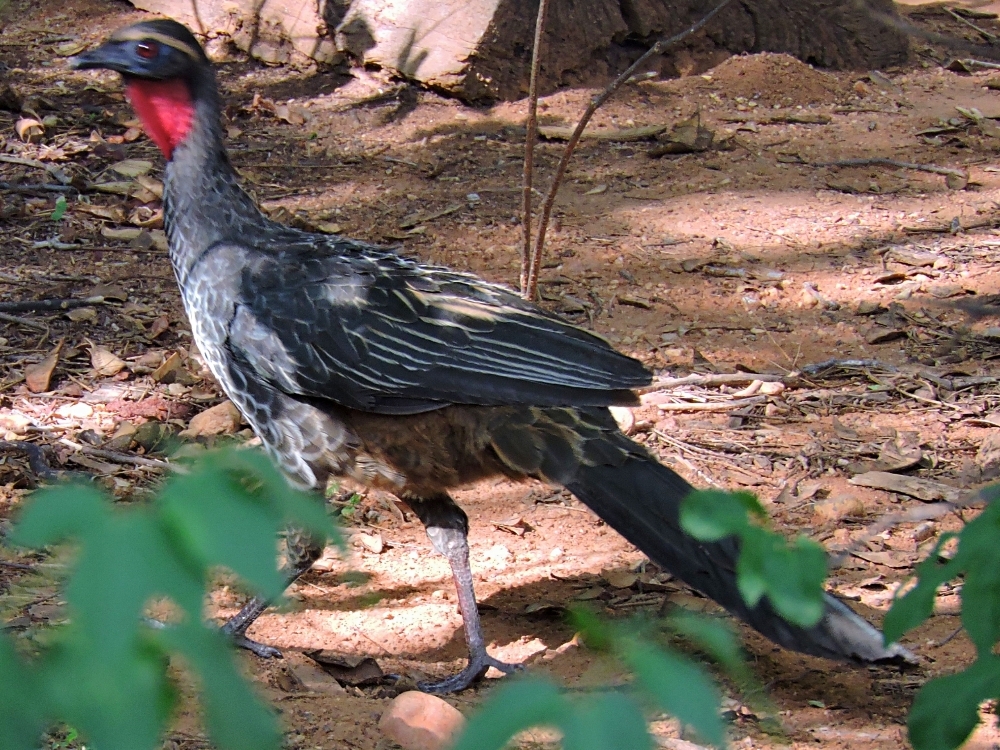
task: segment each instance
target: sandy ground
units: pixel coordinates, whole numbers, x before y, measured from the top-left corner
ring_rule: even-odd
[[[785,376],[781,391],[735,406],[746,383],[651,392],[635,412],[635,436],[696,484],[751,488],[768,504],[778,528],[853,551],[832,574],[831,586],[876,623],[886,611],[895,588],[940,533],[961,526],[956,514],[900,525],[867,540],[869,524],[923,504],[905,494],[849,484],[851,477],[909,455],[908,473],[965,490],[997,474],[997,455],[979,447],[997,436],[999,330],[987,297],[1000,290],[998,224],[1000,216],[1000,97],[989,73],[947,71],[945,54],[917,42],[911,66],[874,73],[825,73],[778,54],[734,57],[703,76],[632,83],[594,117],[596,132],[682,123],[695,116],[714,134],[715,148],[651,159],[656,143],[584,140],[557,203],[541,284],[543,304],[602,334],[665,377],[744,372]],[[341,73],[266,68],[232,55],[220,66],[233,161],[263,205],[287,221],[398,246],[405,252],[510,284],[516,281],[524,101],[474,109],[369,72]],[[44,330],[0,322],[0,420],[8,438],[49,442],[69,468],[92,470],[121,497],[148,486],[154,475],[127,464],[93,460],[56,442],[61,436],[79,444],[124,435],[112,448],[143,451],[121,428],[154,420],[179,427],[219,396],[189,360],[181,382],[155,381],[149,371],[173,353],[189,354],[190,339],[166,256],[156,245],[155,194],[130,198],[88,190],[58,224],[50,220],[56,194],[11,191],[10,184],[46,181],[38,168],[0,161],[1,301],[102,295],[118,300],[85,314],[24,314]],[[331,556],[291,589],[287,608],[262,616],[252,635],[285,649],[285,661],[245,659],[247,670],[282,712],[290,747],[388,749],[375,724],[394,688],[324,685],[320,692],[301,689],[309,649],[370,657],[406,681],[456,671],[465,646],[447,565],[431,551],[418,522],[386,496],[369,493],[353,513],[349,560]],[[577,645],[561,613],[584,600],[615,617],[704,602],[662,577],[632,575],[644,559],[571,497],[546,487],[499,482],[466,489],[455,496],[470,515],[473,566],[487,634],[496,651],[579,688],[621,678],[602,658]],[[70,73],[62,58],[142,14],[112,0],[75,0],[42,19],[17,2],[2,37],[6,76],[38,118],[54,117],[37,143],[23,143],[14,132],[16,112],[0,111],[5,156],[39,160],[89,180],[109,182],[108,167],[127,158],[152,160],[154,181],[163,166],[152,144],[138,134],[115,75]],[[921,683],[971,662],[973,650],[958,628],[956,590],[947,590],[934,618],[906,641],[924,661],[916,671],[848,667],[780,651],[751,632],[744,632],[748,657],[770,691],[792,747],[905,748],[905,714]],[[772,747],[786,741],[761,733],[759,718],[732,692],[726,706],[736,747]],[[8,453],[0,466],[0,515],[9,517],[34,479],[21,456]],[[594,91],[567,89],[540,104],[543,125],[572,125]],[[892,166],[828,166],[832,161],[877,157],[946,167],[967,174],[967,180]],[[32,394],[22,380],[62,337],[65,342],[48,391]],[[98,343],[128,363],[117,376],[95,374],[86,341]],[[210,616],[228,617],[246,596],[224,580],[210,602]],[[176,748],[202,746],[195,712],[184,711],[170,740]],[[913,19],[927,27],[978,38],[943,14],[920,8]],[[562,150],[560,142],[542,141],[536,160],[544,184]],[[448,698],[463,711],[473,710],[494,683]],[[47,612],[30,603],[7,615],[43,625]],[[808,369],[829,359],[878,361],[863,368]],[[662,742],[679,735],[674,722],[652,724]],[[983,729],[969,747],[993,747],[995,732]],[[541,733],[524,739],[524,747],[552,745]],[[0,585],[16,587],[15,571],[2,568]],[[138,239],[114,231],[146,224]],[[717,410],[686,410],[681,403],[713,404]],[[1000,25],[988,18],[975,23],[1000,34]],[[973,318],[958,308],[973,303],[982,314]]]

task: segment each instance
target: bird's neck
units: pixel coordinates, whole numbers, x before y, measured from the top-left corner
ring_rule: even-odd
[[[160,115],[159,121],[182,125],[163,129],[167,133],[163,144],[154,137],[168,159],[164,184],[165,225],[168,236],[171,260],[183,291],[188,275],[197,261],[209,247],[221,242],[245,242],[247,238],[259,236],[257,230],[268,222],[250,196],[239,186],[238,177],[228,158],[222,133],[220,100],[213,76],[207,71],[204,80],[189,84],[190,115],[187,128],[183,130],[183,117]],[[172,144],[170,133],[184,135]]]

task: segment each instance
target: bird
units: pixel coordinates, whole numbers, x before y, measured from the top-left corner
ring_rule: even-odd
[[[152,19],[116,30],[103,44],[72,59],[74,69],[107,69],[121,74],[129,101],[166,160],[163,201],[169,255],[198,350],[225,394],[236,405],[291,484],[319,491],[332,479],[348,479],[395,494],[421,520],[433,548],[447,559],[454,579],[468,653],[467,665],[455,675],[418,685],[427,692],[444,693],[467,689],[493,667],[506,674],[520,668],[489,655],[478,611],[469,559],[469,520],[449,491],[489,478],[534,479],[565,488],[652,560],[780,645],[804,653],[861,663],[900,659],[909,654],[839,600],[827,593],[823,618],[807,629],[782,620],[765,598],[749,607],[736,585],[737,539],[701,542],[682,530],[678,510],[693,486],[620,431],[608,407],[637,404],[635,390],[651,383],[651,373],[637,360],[618,352],[604,339],[536,306],[502,285],[343,236],[307,232],[271,221],[242,187],[227,154],[221,120],[221,99],[213,67],[191,30],[171,19]],[[235,643],[263,657],[281,656],[277,649],[250,639],[246,631],[270,602],[256,597],[222,627]],[[288,532],[285,571],[289,584],[308,570],[320,554],[323,542],[293,529]]]

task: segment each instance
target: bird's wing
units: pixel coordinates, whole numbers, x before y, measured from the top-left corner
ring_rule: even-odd
[[[229,331],[229,345],[261,375],[287,393],[337,402],[348,407],[383,413],[414,413],[453,404],[603,405],[634,401],[629,389],[647,384],[651,378],[640,362],[615,351],[607,342],[527,303],[509,291],[469,275],[421,265],[379,248],[346,242],[332,247],[340,252],[323,257],[290,256],[261,258],[243,272],[240,297]]]

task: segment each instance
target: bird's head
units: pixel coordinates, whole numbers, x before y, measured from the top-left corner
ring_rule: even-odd
[[[127,93],[149,136],[170,160],[175,148],[187,138],[192,129],[196,98],[214,87],[209,61],[198,41],[184,25],[168,19],[158,19],[138,23],[118,30],[101,46],[73,58],[70,62],[74,69],[108,69],[120,73],[125,81]]]

